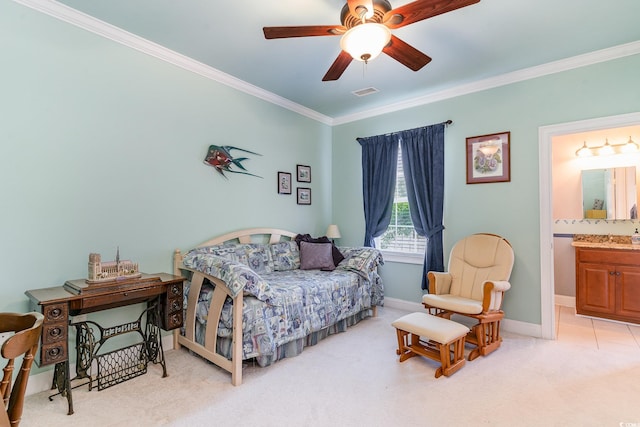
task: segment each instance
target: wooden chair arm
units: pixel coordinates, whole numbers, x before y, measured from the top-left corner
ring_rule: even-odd
[[[500,310],[503,298],[504,292],[510,289],[510,282],[506,281],[485,281],[483,285],[483,312],[498,311]]]
[[[429,293],[437,295],[449,293],[452,280],[452,276],[447,272],[439,272],[429,271],[427,275],[429,283]]]

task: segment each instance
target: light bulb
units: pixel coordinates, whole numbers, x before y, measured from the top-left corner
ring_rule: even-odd
[[[384,25],[376,23],[365,23],[354,27],[350,29],[342,36],[340,44],[342,49],[350,54],[353,59],[360,61],[367,62],[379,56],[383,49],[389,42],[391,38],[391,31]]]

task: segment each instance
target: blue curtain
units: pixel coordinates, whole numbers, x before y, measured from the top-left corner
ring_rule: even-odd
[[[445,123],[434,125],[399,132],[403,166],[411,217],[414,227],[419,235],[426,237],[427,241],[422,280],[422,290],[428,289],[428,281],[426,275],[428,271],[444,271],[444,264],[442,234],[443,229],[444,169],[444,133]]]
[[[398,146],[398,136],[389,134],[356,139],[362,148],[363,199],[364,203],[365,229],[364,246],[375,247],[374,238],[382,235],[389,225],[391,217],[395,186],[395,180],[397,168]]]

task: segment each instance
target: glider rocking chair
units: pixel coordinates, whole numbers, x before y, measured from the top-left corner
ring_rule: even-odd
[[[429,294],[423,295],[422,303],[430,314],[449,319],[455,314],[476,319],[477,323],[472,326],[465,342],[476,345],[467,357],[471,361],[481,355],[485,356],[499,348],[502,340],[500,336],[500,322],[504,316],[501,306],[504,294],[511,286],[509,281],[514,261],[514,254],[510,243],[502,237],[494,234],[478,233],[469,236],[457,242],[451,250],[447,272],[428,272]]]

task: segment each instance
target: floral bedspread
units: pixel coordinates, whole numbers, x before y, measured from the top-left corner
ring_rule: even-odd
[[[359,314],[375,305],[382,305],[384,297],[382,283],[376,269],[383,260],[378,250],[370,248],[340,248],[345,258],[334,271],[292,269],[287,271],[272,271],[256,273],[249,268],[202,251],[185,256],[184,265],[222,279],[238,292],[245,292],[243,311],[243,359],[260,358],[271,360],[281,346],[333,325],[337,322]],[[213,293],[213,285],[207,281],[200,292],[196,316],[196,341],[203,345],[209,304]],[[230,358],[230,345],[224,346],[224,338],[232,336],[232,310],[231,299],[227,299],[218,326],[218,335],[222,344],[217,351]],[[185,307],[190,283],[187,282],[185,290]]]

